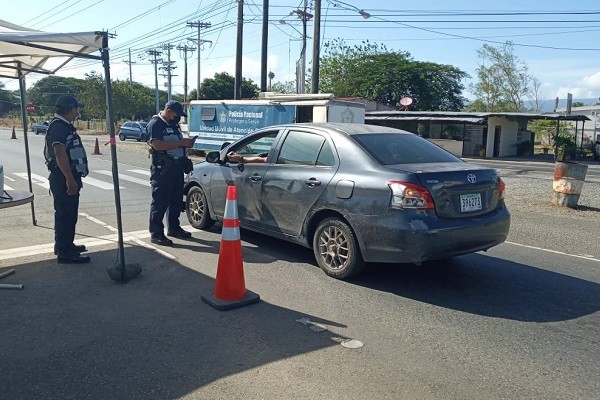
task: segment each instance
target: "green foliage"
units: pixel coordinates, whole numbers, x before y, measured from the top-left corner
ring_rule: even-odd
[[[270,91],[280,93],[291,94],[296,93],[296,82],[292,80],[293,81],[281,82],[276,82],[272,83],[270,90]]]
[[[207,78],[202,81],[200,97],[202,99],[234,99],[235,77],[225,72],[221,73],[216,73],[213,78]],[[251,80],[242,77],[241,87],[242,91],[242,98],[256,98],[260,88]]]
[[[576,153],[576,145],[574,136],[563,132],[560,132],[555,138],[555,146],[558,148],[565,148],[565,155],[570,155],[574,157]]]
[[[4,90],[4,84],[0,82],[0,117],[4,116],[9,113],[15,111],[20,111],[20,98],[19,94],[8,90]]]
[[[383,45],[364,41],[360,44],[350,48],[341,38],[324,44],[325,51],[320,61],[320,91],[334,93],[336,97],[360,97],[370,100],[376,100],[394,107],[402,97],[408,96],[413,98],[412,110],[457,111],[463,108],[465,101],[461,94],[464,88],[460,81],[468,75],[453,66],[414,61],[408,52],[390,51]]]
[[[485,44],[478,51],[478,56],[483,62],[477,70],[477,77],[478,81],[470,86],[471,91],[476,95],[476,100],[469,105],[468,111],[491,112],[524,112],[524,97],[534,98],[538,93],[534,93],[537,89],[534,78],[528,75],[528,66],[514,55],[512,42],[507,42],[501,46],[497,47]]]
[[[54,114],[55,110],[55,101],[60,95],[67,94],[72,94],[78,97],[83,91],[85,83],[81,79],[69,77],[63,77],[51,75],[40,80],[34,83],[31,88],[27,90],[26,98],[28,103],[32,103],[36,105],[36,111],[31,115],[42,116],[49,116]]]

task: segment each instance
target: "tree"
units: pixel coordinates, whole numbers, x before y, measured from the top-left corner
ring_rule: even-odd
[[[270,90],[273,92],[288,94],[291,94],[296,93],[296,85],[295,81],[291,80],[293,81],[280,82],[276,82],[272,83]]]
[[[12,111],[20,111],[20,96],[15,94],[11,91],[4,89],[5,85],[0,82],[0,116],[3,116],[8,113]]]
[[[33,84],[31,88],[27,90],[27,101],[36,105],[36,110],[33,115],[52,115],[55,110],[55,104],[56,100],[60,95],[67,94],[74,94],[77,98],[83,90],[84,81],[77,78],[67,77],[63,77],[51,75],[43,78]]]
[[[214,78],[206,78],[202,81],[200,99],[233,99],[234,97],[235,77],[225,72],[220,73],[215,73]],[[253,98],[257,97],[260,88],[251,80],[242,77],[241,87],[242,91],[242,98]],[[195,98],[195,92],[193,89],[190,94],[190,98]]]
[[[320,86],[322,91],[334,93],[338,97],[360,97],[370,100],[376,100],[395,107],[402,97],[408,96],[414,99],[412,108],[418,110],[435,110],[458,111],[463,107],[466,100],[462,95],[463,85],[459,82],[468,75],[454,66],[414,61],[408,52],[388,51],[385,46],[363,41],[360,45],[348,46],[341,38],[324,44],[325,52],[320,61]]]
[[[513,43],[509,41],[499,47],[494,47],[485,43],[477,52],[482,63],[477,70],[478,82],[470,86],[477,99],[469,105],[469,111],[496,112],[524,112],[524,98],[539,97],[539,81],[533,79],[528,73],[528,66],[513,54],[514,48]]]

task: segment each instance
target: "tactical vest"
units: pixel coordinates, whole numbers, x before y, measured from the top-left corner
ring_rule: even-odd
[[[163,141],[167,142],[172,141],[178,141],[183,139],[183,135],[178,124],[174,125],[168,122],[164,126],[163,131]],[[155,152],[164,154],[173,159],[185,157],[187,153],[185,148],[177,148],[162,152]],[[162,120],[158,115],[154,115],[151,119],[160,120],[164,125],[164,120]],[[152,128],[154,129],[157,126],[155,121]],[[153,139],[150,136],[149,140]]]
[[[52,171],[58,168],[56,161],[56,156],[51,142],[55,142],[54,135],[54,131],[61,128],[68,130],[65,149],[72,171],[82,177],[87,176],[89,172],[87,156],[80,137],[77,133],[74,126],[58,118],[53,118],[47,130],[45,141],[44,156],[49,170]]]

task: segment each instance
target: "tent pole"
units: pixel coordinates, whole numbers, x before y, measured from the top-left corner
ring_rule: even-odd
[[[124,283],[138,275],[141,271],[141,267],[137,264],[126,265],[123,238],[121,211],[121,205],[118,174],[118,168],[116,146],[113,101],[110,72],[108,38],[108,32],[103,32],[102,47],[101,51],[103,64],[105,73],[107,117],[107,125],[110,136],[109,144],[110,143],[112,166],[112,173],[114,189],[118,236],[118,262],[114,265],[106,268],[110,278],[116,281]]]
[[[27,121],[26,98],[26,92],[25,77],[19,70],[19,84],[21,104],[21,109],[23,129],[26,160],[27,173],[28,177],[29,191],[33,193],[32,181],[31,176],[31,170],[29,150],[28,142],[27,129]],[[32,200],[30,204],[31,204],[31,208],[32,220],[34,226],[36,226],[37,222],[35,217],[34,200]]]

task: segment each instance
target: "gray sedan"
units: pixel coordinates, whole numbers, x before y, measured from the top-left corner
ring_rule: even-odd
[[[310,123],[275,126],[262,129],[244,137],[219,152],[208,153],[204,162],[196,164],[186,180],[186,214],[193,227],[205,230],[224,217],[227,185],[236,185],[238,195],[238,214],[241,227],[312,248],[317,264],[330,276],[343,280],[361,271],[365,262],[416,263],[455,256],[488,249],[505,241],[509,230],[510,215],[503,201],[505,187],[496,170],[464,162],[440,147],[410,132],[380,126],[359,124]]]

